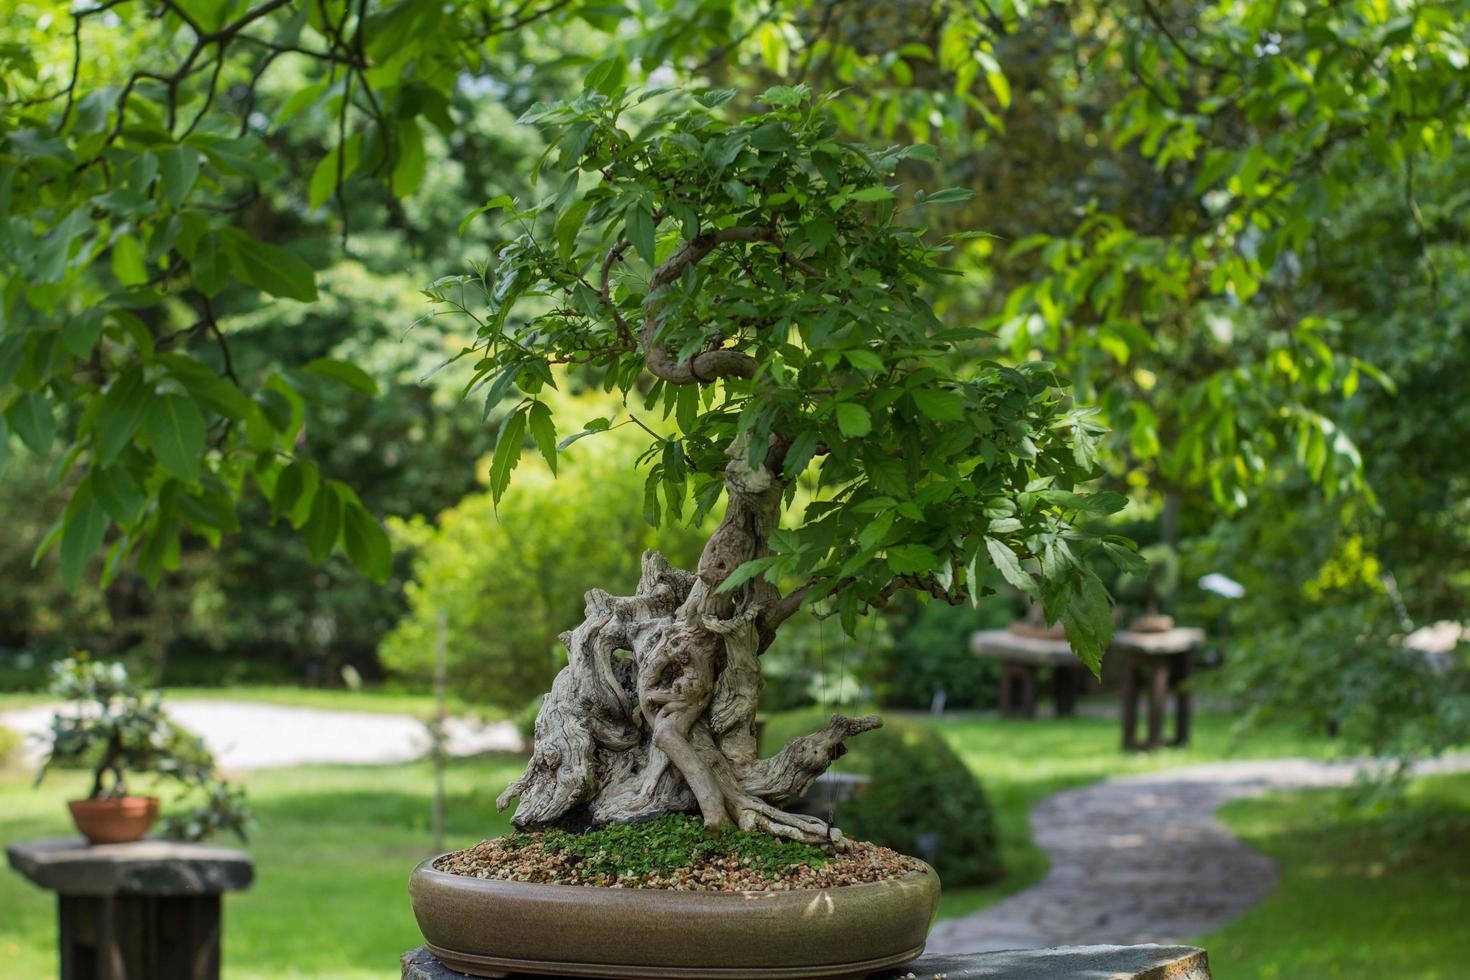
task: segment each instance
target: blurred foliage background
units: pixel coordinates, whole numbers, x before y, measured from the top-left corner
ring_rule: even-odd
[[[833,109],[847,137],[934,143],[934,159],[904,163],[902,193],[962,186],[976,196],[943,210],[940,229],[985,228],[951,254],[957,277],[932,298],[943,317],[992,330],[966,357],[1055,360],[1110,426],[1099,482],[1131,499],[1110,530],[1178,552],[1181,580],[1165,611],[1213,629],[1217,687],[1263,716],[1282,713],[1359,749],[1407,757],[1465,740],[1468,721],[1465,645],[1433,658],[1408,650],[1402,638],[1424,624],[1470,618],[1470,411],[1463,393],[1470,370],[1470,75],[1465,2],[1082,3],[795,0],[641,0],[635,3],[364,2],[254,6],[219,0],[127,0],[92,8],[3,0],[0,317],[0,687],[40,688],[47,661],[77,647],[126,657],[163,684],[272,680],[334,685],[347,665],[371,681],[425,685],[440,611],[447,617],[450,676],[467,697],[514,708],[542,690],[557,665],[556,633],[575,624],[582,590],[631,586],[639,550],[654,544],[689,562],[699,529],[648,529],[630,448],[608,436],[571,446],[558,481],[538,471],[493,508],[482,475],[503,407],[462,399],[461,328],[425,318],[419,288],[491,254],[501,238],[490,215],[460,222],[488,198],[538,196],[525,177],[546,147],[537,129],[514,121],[535,103],[625,84],[733,87],[737,113],[771,83],[842,92]],[[967,633],[1021,616],[1021,599],[1002,594],[973,609],[898,602],[852,640],[814,621],[795,624],[767,660],[768,695],[778,709],[867,699],[902,707],[990,707],[995,677],[967,653]],[[170,491],[169,465],[141,435],[122,457],[149,505],[104,513],[93,471],[76,468],[98,436],[102,401],[144,349],[169,344],[253,400],[240,420],[165,371],[159,390],[198,398],[211,428],[202,484]],[[290,459],[305,460],[391,527],[391,565],[303,512],[281,521],[275,488]],[[311,286],[239,263],[256,241]],[[559,408],[577,421],[609,412],[596,393],[569,391]],[[1195,584],[1209,571],[1240,581],[1245,597],[1226,602]],[[237,258],[225,271],[181,230],[192,223]],[[366,371],[368,386],[304,367],[322,357]],[[177,165],[203,176],[163,185]]]

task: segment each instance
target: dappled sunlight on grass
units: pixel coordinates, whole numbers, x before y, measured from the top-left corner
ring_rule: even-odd
[[[1197,941],[1208,948],[1217,980],[1328,978],[1335,980],[1457,980],[1465,975],[1466,924],[1470,919],[1470,774],[1419,779],[1410,790],[1414,814],[1381,819],[1343,810],[1344,790],[1288,792],[1233,803],[1221,809],[1221,818],[1239,837],[1279,862],[1281,874],[1277,891],[1265,902],[1225,928]]]

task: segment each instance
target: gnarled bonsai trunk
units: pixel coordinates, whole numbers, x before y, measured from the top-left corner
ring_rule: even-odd
[[[767,553],[767,541],[779,518],[783,484],[769,469],[748,467],[742,443],[736,443],[725,476],[728,504],[724,519],[705,545],[695,573],[674,568],[656,551],[644,552],[639,586],[633,596],[616,597],[596,588],[586,593],[585,620],[561,637],[570,661],[555,680],[537,718],[533,755],[525,772],[496,801],[501,810],[519,796],[513,823],[522,828],[552,825],[576,828],[643,819],[667,812],[700,812],[707,826],[736,825],[810,843],[846,847],[842,834],[822,820],[781,811],[780,806],[800,796],[843,750],[843,739],[881,725],[877,716],[854,719],[837,716],[820,732],[793,740],[772,758],[758,759],[754,721],[762,685],[758,659],[778,625],[797,605],[759,577],[722,594],[716,589],[741,563]]]

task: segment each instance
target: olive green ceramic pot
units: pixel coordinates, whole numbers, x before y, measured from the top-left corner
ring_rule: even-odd
[[[432,860],[420,864],[409,879],[412,908],[430,951],[452,969],[479,976],[501,977],[511,973],[604,978],[683,978],[693,980],[856,978],[911,961],[921,953],[937,906],[941,886],[932,868],[885,882],[796,891],[702,892],[538,884],[480,879],[435,871]]]

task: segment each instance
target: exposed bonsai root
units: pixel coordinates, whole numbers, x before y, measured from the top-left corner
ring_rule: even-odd
[[[736,446],[725,475],[730,501],[724,520],[705,545],[696,573],[675,569],[656,551],[645,552],[639,585],[633,597],[615,597],[595,588],[585,595],[585,621],[560,637],[570,656],[538,713],[532,758],[525,772],[496,801],[503,810],[514,796],[521,799],[512,821],[520,829],[555,825],[581,827],[638,821],[667,812],[699,812],[709,827],[733,826],[842,851],[849,844],[840,832],[820,819],[785,812],[778,807],[801,796],[843,751],[843,740],[882,724],[876,716],[854,719],[837,716],[821,731],[793,740],[770,759],[758,759],[754,720],[762,685],[758,655],[770,639],[761,632],[762,613],[780,598],[771,585],[758,579],[723,593],[718,587],[741,563],[766,553],[765,540],[776,525],[782,487],[766,470],[748,467],[743,449]]]

